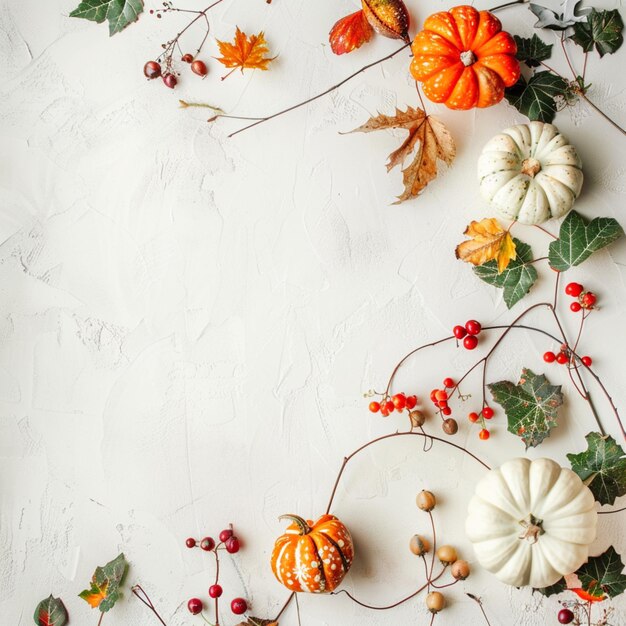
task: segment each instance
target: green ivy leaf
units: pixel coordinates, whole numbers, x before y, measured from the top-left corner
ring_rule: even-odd
[[[502,381],[488,385],[495,401],[503,407],[507,416],[508,424],[508,431],[520,437],[526,445],[526,449],[539,445],[550,433],[551,429],[557,425],[558,408],[563,404],[563,396],[560,386],[552,386],[544,375],[536,375],[531,370],[523,368],[518,386],[509,381]]]
[[[505,90],[505,96],[509,103],[532,121],[553,122],[557,109],[557,104],[555,98],[559,96],[567,98],[568,86],[567,81],[549,71],[536,72],[527,82],[522,76],[515,85]]]
[[[536,591],[547,597],[561,593],[567,589],[566,579],[562,578],[554,584],[548,587],[542,588],[535,588],[534,591]]]
[[[109,34],[111,36],[121,31],[131,23],[137,20],[144,8],[144,0],[82,0],[77,8],[70,13],[70,16],[89,20],[101,23],[107,20],[109,24]]]
[[[517,45],[517,57],[519,61],[523,62],[529,67],[538,67],[541,61],[549,59],[551,55],[553,45],[544,43],[535,33],[531,38],[524,38],[514,35],[514,38]]]
[[[559,238],[551,243],[549,247],[549,263],[552,268],[559,271],[565,271],[584,262],[592,253],[612,243],[624,235],[624,231],[618,222],[612,218],[596,218],[588,222],[577,212],[571,211],[562,223],[559,234]]]
[[[594,7],[589,14],[586,21],[574,24],[574,32],[570,38],[577,44],[582,47],[585,52],[590,52],[594,46],[601,57],[607,54],[612,54],[620,48],[623,42],[622,30],[624,25],[621,17],[617,9],[598,11]]]
[[[41,601],[36,608],[34,615],[34,622],[39,626],[65,626],[69,619],[67,611],[61,599],[50,596],[46,599]]]
[[[93,575],[90,588],[81,592],[79,596],[87,602],[93,608],[98,608],[102,612],[107,612],[112,608],[120,597],[120,586],[128,564],[123,553],[102,567],[97,567]]]
[[[510,309],[527,294],[537,279],[538,275],[534,266],[529,263],[533,261],[531,246],[513,237],[516,248],[516,259],[510,262],[506,269],[499,275],[497,261],[490,261],[482,265],[473,268],[474,273],[482,280],[491,285],[504,290],[503,295],[506,305]]]
[[[605,594],[612,598],[623,593],[626,589],[626,575],[622,574],[624,567],[620,556],[612,546],[602,554],[596,557],[591,557],[576,573],[583,586],[583,589],[592,595],[598,596]]]
[[[601,504],[613,504],[616,498],[626,494],[626,453],[612,436],[603,436],[595,431],[586,435],[587,450],[578,454],[566,454],[573,471],[582,479],[592,492],[596,500]]]

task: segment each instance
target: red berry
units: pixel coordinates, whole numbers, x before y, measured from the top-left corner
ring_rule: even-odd
[[[472,350],[476,348],[478,344],[478,340],[476,336],[472,335],[469,335],[464,338],[463,343],[464,347],[468,350]]]
[[[587,367],[591,367],[592,363],[592,358],[588,356],[584,356],[581,358],[581,362]]]
[[[166,86],[171,89],[175,88],[178,82],[176,76],[170,73],[163,75],[163,81]]]
[[[387,413],[391,413],[394,411],[395,407],[394,403],[391,401],[386,401],[383,406],[389,412]]]
[[[378,412],[380,409],[381,407],[379,402],[374,401],[369,404],[369,410],[374,413]]]
[[[448,395],[446,391],[444,390],[438,390],[435,396],[438,401],[444,401],[448,399]]]
[[[188,538],[185,543],[188,549],[189,548],[194,548],[196,545],[196,540],[193,538]]]
[[[550,363],[554,362],[556,360],[556,356],[553,351],[548,351],[544,353],[543,358],[545,362]]]
[[[582,305],[586,308],[592,308],[595,304],[597,300],[597,298],[595,294],[591,292],[588,292],[583,295],[582,300]]]
[[[560,353],[556,355],[556,359],[557,363],[562,364],[562,365],[567,363],[569,359],[568,358],[567,354],[563,352],[560,352]]]
[[[480,334],[482,329],[481,325],[478,321],[474,320],[470,320],[465,324],[465,328],[468,334],[474,336]]]
[[[235,598],[231,603],[231,609],[234,614],[239,615],[244,614],[248,607],[246,600],[242,598]]]
[[[232,537],[234,533],[232,529],[225,529],[220,532],[219,537],[220,542],[224,543],[225,542]]]
[[[582,308],[582,305],[577,301],[575,301],[571,303],[570,306],[571,311],[575,313],[579,312]]]
[[[144,66],[143,71],[145,76],[149,79],[153,79],[158,78],[161,74],[161,66],[155,61],[148,61]]]
[[[430,400],[436,403],[437,402],[436,395],[439,390],[437,389],[433,389],[430,394]]]
[[[482,414],[485,419],[490,419],[494,416],[494,412],[492,408],[488,406],[485,406],[482,410]]]
[[[558,620],[560,624],[570,624],[574,619],[574,614],[570,609],[564,608],[558,612]]]
[[[383,406],[380,411],[382,416],[384,417],[388,417],[390,413],[385,406]]]
[[[448,406],[446,406],[442,408],[442,413],[447,416],[448,416],[452,414],[452,409]]]
[[[453,333],[456,338],[460,340],[464,338],[467,334],[467,331],[464,326],[458,325],[453,328]]]
[[[396,409],[401,412],[406,406],[406,396],[403,394],[397,394],[392,397],[392,401],[395,408]]]
[[[206,537],[201,540],[200,545],[201,549],[205,551],[212,551],[215,546],[215,541],[210,537]]]
[[[469,421],[475,423],[479,420],[479,415],[475,412],[471,412],[468,416]]]
[[[218,598],[222,595],[223,591],[222,587],[218,584],[211,585],[208,591],[209,596],[214,599]]]
[[[565,288],[565,293],[570,296],[577,297],[582,293],[584,289],[582,285],[574,282],[570,282]]]
[[[436,403],[438,408],[444,409],[444,408],[448,407],[448,402],[445,400],[441,400]]]
[[[485,429],[482,429],[479,433],[479,438],[482,440],[488,440],[490,436],[490,434],[489,430]]]
[[[193,59],[193,55],[187,53],[183,55],[181,59],[182,61],[188,63],[192,63]]]
[[[202,601],[198,598],[193,598],[188,601],[188,610],[194,615],[200,614],[203,609],[203,605]]]
[[[191,63],[191,71],[200,76],[206,76],[208,72],[207,66],[202,60],[196,60]]]
[[[411,410],[412,409],[417,405],[417,397],[414,395],[406,397],[406,405],[407,409]]]
[[[443,384],[445,388],[453,388],[455,384],[453,379],[449,377],[448,377],[444,379]]]
[[[237,537],[233,536],[225,542],[225,546],[227,551],[231,554],[237,553],[240,549],[240,543]]]

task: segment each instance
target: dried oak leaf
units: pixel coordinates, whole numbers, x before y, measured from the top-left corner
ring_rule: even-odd
[[[263,30],[257,35],[250,35],[249,37],[237,27],[233,43],[216,40],[222,57],[217,57],[217,60],[228,68],[233,68],[233,71],[239,67],[243,73],[244,68],[267,70],[270,62],[276,58],[266,56],[269,51]],[[225,78],[230,75],[231,72],[222,78]]]
[[[453,138],[443,123],[419,109],[408,106],[406,113],[397,109],[395,116],[381,115],[370,118],[367,123],[350,132],[370,132],[388,129],[400,128],[408,131],[409,135],[399,148],[391,153],[386,166],[388,171],[399,165],[402,166],[407,158],[414,155],[410,164],[403,169],[404,192],[398,197],[397,204],[417,196],[438,174],[438,159],[450,166],[456,155],[456,148]]]
[[[265,619],[254,617],[248,617],[247,621],[240,623],[235,626],[279,626],[279,622],[274,620]]]
[[[497,261],[499,275],[505,270],[511,261],[516,259],[516,246],[508,230],[504,230],[495,218],[484,218],[480,222],[472,221],[465,230],[464,235],[471,238],[458,245],[455,252],[457,259],[479,266],[493,260]]]

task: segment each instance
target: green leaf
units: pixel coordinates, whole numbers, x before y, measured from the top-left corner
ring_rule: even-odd
[[[505,90],[505,96],[509,103],[532,121],[552,122],[557,110],[556,96],[567,97],[568,85],[567,81],[549,71],[536,72],[527,82],[522,76],[515,85]]]
[[[89,20],[101,23],[107,20],[109,24],[109,34],[111,36],[121,31],[131,23],[137,20],[144,8],[144,0],[82,0],[77,8],[70,13],[70,16]]]
[[[557,418],[558,408],[563,404],[563,395],[561,391],[561,386],[552,386],[544,375],[536,375],[531,370],[523,368],[518,386],[509,381],[502,381],[488,385],[495,401],[503,407],[507,416],[508,424],[508,431],[520,437],[524,442],[527,448],[539,445],[550,433],[551,429],[557,425]]]
[[[97,567],[93,575],[90,588],[81,592],[79,596],[87,602],[93,608],[99,608],[100,612],[105,612],[111,609],[117,601],[121,595],[119,589],[127,567],[127,562],[123,553],[115,559],[107,564],[103,567]]]
[[[577,212],[571,211],[562,223],[559,234],[559,238],[551,243],[549,247],[549,263],[552,268],[559,271],[565,271],[584,262],[592,253],[612,243],[624,235],[624,231],[618,222],[612,218],[596,218],[588,222]]]
[[[46,599],[41,601],[36,608],[34,615],[34,622],[39,626],[65,626],[69,619],[67,611],[63,603],[60,598],[55,598],[51,595]]]
[[[541,61],[549,59],[551,55],[553,45],[544,43],[535,33],[531,38],[524,38],[514,35],[514,38],[517,45],[517,57],[519,61],[523,62],[529,67],[535,67],[539,66]]]
[[[620,556],[612,546],[607,551],[596,557],[591,557],[576,573],[582,584],[584,590],[593,595],[599,596],[605,594],[612,598],[623,593],[626,589],[626,575],[622,574],[624,567]]]
[[[513,238],[516,248],[517,255],[515,260],[511,261],[505,270],[499,274],[497,264],[495,260],[473,268],[474,273],[482,280],[491,285],[504,290],[503,296],[507,307],[511,308],[528,293],[538,276],[536,269],[530,263],[533,259],[531,247],[517,239]]]
[[[596,500],[601,504],[613,504],[616,498],[626,494],[626,454],[620,445],[610,436],[603,436],[595,431],[586,435],[587,450],[578,454],[566,454],[573,470],[591,490]]]
[[[547,597],[561,593],[567,589],[566,579],[562,578],[554,584],[548,587],[542,588],[535,588],[534,591],[536,591]]]
[[[570,38],[577,44],[582,47],[585,52],[590,52],[594,46],[601,57],[607,54],[612,54],[620,48],[623,42],[622,30],[624,25],[621,17],[617,9],[599,11],[592,9],[588,16],[586,21],[574,24],[574,32]]]

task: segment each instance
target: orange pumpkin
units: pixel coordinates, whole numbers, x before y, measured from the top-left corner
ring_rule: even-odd
[[[354,554],[352,538],[348,530],[340,520],[332,515],[323,515],[315,523],[295,515],[284,515],[279,519],[288,519],[292,522],[283,535],[276,540],[271,559],[272,569],[278,581],[290,590],[296,592],[327,593],[336,589],[350,568]]]
[[[514,85],[520,77],[520,64],[516,58],[517,46],[512,36],[503,30],[498,18],[488,11],[478,11],[470,6],[459,6],[433,15],[426,19],[423,30],[415,37],[412,47],[414,57],[410,69],[414,78],[423,83],[423,91],[430,100],[439,103],[445,103],[449,108],[465,110],[475,107],[487,107],[496,104],[502,100],[505,88]]]

